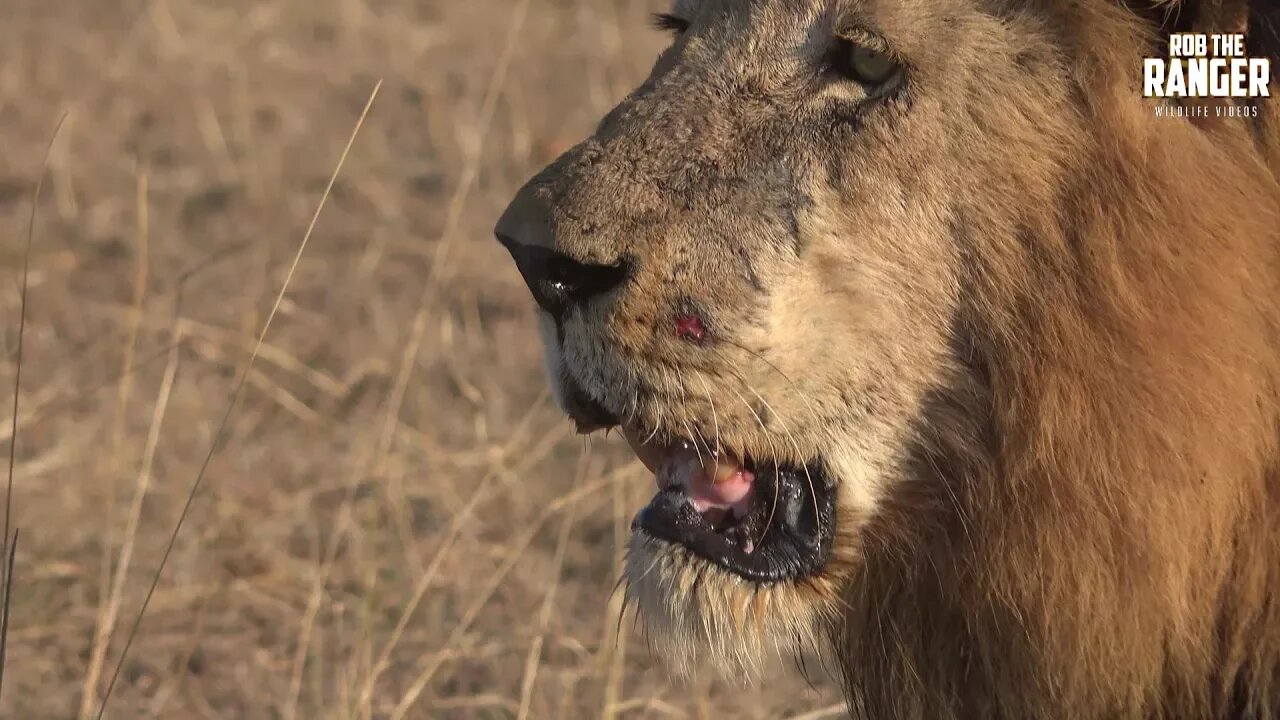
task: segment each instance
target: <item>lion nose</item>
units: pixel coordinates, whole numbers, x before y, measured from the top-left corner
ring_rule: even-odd
[[[496,238],[507,248],[538,305],[558,320],[572,307],[580,305],[621,285],[627,279],[628,271],[625,263],[609,265],[583,262],[550,247],[554,242],[544,214],[517,200],[499,222],[495,230]]]
[[[513,257],[519,270],[538,305],[558,319],[574,305],[579,305],[620,285],[627,278],[624,265],[598,265],[579,262],[566,255],[542,246],[521,243],[510,236],[500,232],[496,235]]]

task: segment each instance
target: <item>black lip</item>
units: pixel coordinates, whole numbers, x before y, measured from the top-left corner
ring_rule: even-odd
[[[820,462],[801,468],[782,468],[757,473],[757,491],[760,503],[770,507],[772,520],[750,555],[713,528],[691,505],[682,487],[672,487],[659,492],[650,503],[638,513],[632,525],[633,531],[641,531],[657,539],[679,544],[712,563],[752,582],[769,583],[800,579],[818,573],[826,564],[835,530],[834,490]]]

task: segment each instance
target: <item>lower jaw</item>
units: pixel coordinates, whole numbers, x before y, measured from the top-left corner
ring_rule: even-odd
[[[829,556],[835,529],[834,491],[819,466],[779,473],[774,482],[768,519],[748,541],[716,530],[694,509],[677,487],[659,492],[649,504],[638,513],[632,525],[633,532],[680,547],[698,558],[751,582],[765,584],[797,581],[821,572]]]

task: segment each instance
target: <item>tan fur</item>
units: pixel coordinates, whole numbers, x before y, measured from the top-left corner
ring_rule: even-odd
[[[539,226],[524,238],[595,264],[628,263],[627,285],[569,316],[560,335],[544,333],[555,383],[569,374],[589,393],[636,425],[710,438],[739,453],[799,463],[821,458],[838,487],[838,535],[825,570],[800,582],[757,586],[644,534],[633,538],[626,576],[656,652],[684,674],[709,661],[734,678],[758,675],[766,657],[817,649],[838,663],[852,712],[858,718],[1196,718],[1280,716],[1280,108],[1265,100],[1256,119],[1158,120],[1140,94],[1141,57],[1156,54],[1160,22],[1211,32],[1279,18],[1258,0],[1169,4],[1171,15],[1106,0],[681,0],[675,8],[695,26],[660,59],[650,80],[603,122],[598,133],[534,179],[516,202]],[[837,31],[856,25],[880,35],[909,67],[904,92],[855,119],[840,111],[862,101],[855,86],[815,78],[805,58]],[[682,343],[671,333],[671,317],[692,309],[707,319],[712,341],[706,347]]]

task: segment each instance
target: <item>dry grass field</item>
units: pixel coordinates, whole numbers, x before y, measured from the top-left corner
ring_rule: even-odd
[[[647,26],[657,0],[0,0],[0,307],[4,320],[0,436],[11,443],[9,399],[16,367],[23,253],[32,206],[35,211],[12,520],[21,530],[0,718],[92,718],[118,664],[121,668],[106,715],[113,718],[838,718],[838,693],[817,667],[810,687],[792,670],[747,691],[709,680],[683,686],[668,679],[613,591],[630,516],[650,495],[651,480],[616,441],[578,439],[547,398],[527,295],[511,263],[489,234],[495,218],[523,179],[589,131],[595,120],[644,76],[664,39]],[[168,541],[309,223],[370,94],[381,85],[252,367],[125,661],[121,652]],[[37,198],[46,146],[64,113]]]

